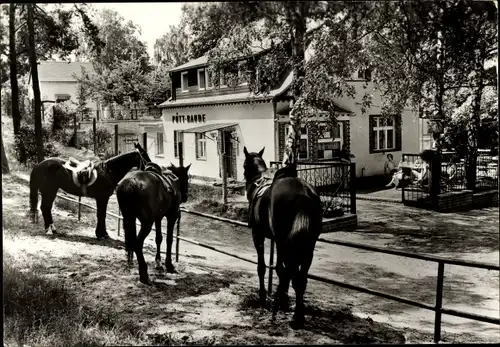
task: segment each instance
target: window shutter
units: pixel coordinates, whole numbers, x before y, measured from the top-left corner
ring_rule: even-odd
[[[199,141],[198,141],[200,137],[200,134],[196,133],[195,134],[195,151],[197,160],[199,158],[200,158],[199,154],[199,150],[198,145],[199,147]]]
[[[401,124],[402,126],[402,120],[401,115],[397,115],[393,118],[395,118],[395,150],[397,151],[401,151],[402,149],[402,129]]]
[[[178,156],[178,135],[176,130],[174,130],[174,157],[177,158]]]
[[[368,120],[369,124],[368,128],[369,134],[369,154],[374,153],[375,144],[374,142],[373,129],[372,125],[374,120],[374,115],[369,115],[369,119]]]

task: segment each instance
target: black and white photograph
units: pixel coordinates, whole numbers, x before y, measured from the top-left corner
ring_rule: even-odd
[[[0,9],[1,140],[3,263],[3,342],[9,347],[239,345],[487,344],[500,342],[499,116],[498,111],[498,0],[302,1],[2,3]]]

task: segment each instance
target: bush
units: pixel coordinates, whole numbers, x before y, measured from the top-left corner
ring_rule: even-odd
[[[97,152],[96,155],[101,154],[107,158],[108,158],[114,155],[113,149],[110,146],[112,142],[113,138],[113,134],[105,127],[98,125],[97,124],[96,131]],[[89,129],[82,135],[84,136],[80,135],[79,141],[80,147],[85,147],[85,148],[93,150],[93,129]]]
[[[36,163],[37,161],[36,140],[34,126],[30,125],[23,125],[20,129],[19,134],[15,136],[14,147],[14,152],[15,156],[18,161],[22,162],[21,153],[21,145],[24,146],[26,157],[26,162],[32,163]],[[44,158],[58,156],[61,155],[54,145],[54,141],[50,138],[50,130],[46,127],[42,127],[42,136],[44,148]]]

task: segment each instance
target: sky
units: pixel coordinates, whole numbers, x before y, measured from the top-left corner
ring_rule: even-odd
[[[170,25],[178,25],[181,18],[181,12],[182,2],[155,2],[134,3],[89,3],[94,8],[100,10],[106,8],[112,9],[118,12],[126,21],[130,20],[141,27],[142,33],[140,39],[147,44],[149,56],[152,57],[155,40],[159,38],[168,31]]]

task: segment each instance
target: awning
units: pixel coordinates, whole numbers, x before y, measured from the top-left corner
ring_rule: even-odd
[[[182,132],[187,133],[204,133],[216,130],[218,130],[231,127],[238,125],[238,123],[214,123],[216,124],[212,124],[200,126],[188,129],[182,130]]]

